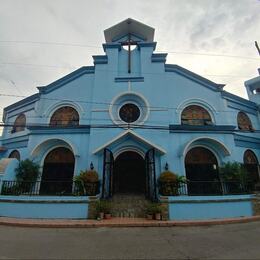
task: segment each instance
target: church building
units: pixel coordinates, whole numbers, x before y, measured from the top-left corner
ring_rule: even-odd
[[[247,100],[225,91],[223,84],[218,84],[180,66],[166,63],[168,53],[156,53],[156,43],[154,37],[154,28],[129,18],[109,28],[104,31],[105,41],[103,45],[104,55],[93,55],[93,65],[82,67],[46,86],[39,86],[37,93],[4,108],[3,115],[4,128],[0,143],[0,181],[15,181],[15,168],[20,160],[30,159],[39,164],[41,175],[38,181],[43,183],[39,190],[39,195],[48,193],[50,187],[45,183],[54,181],[61,182],[71,180],[83,170],[93,168],[98,172],[100,181],[100,197],[112,198],[118,194],[141,194],[152,200],[158,196],[157,178],[166,168],[192,182],[207,182],[219,180],[219,167],[227,162],[239,162],[246,166],[254,183],[259,182],[258,159],[260,155],[259,114],[260,92],[260,76],[247,81],[245,85],[250,100]]]

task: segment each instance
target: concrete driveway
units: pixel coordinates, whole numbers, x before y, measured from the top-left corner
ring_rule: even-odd
[[[28,228],[0,226],[0,259],[105,259],[212,259],[260,259],[260,222],[254,222],[250,223],[222,225],[218,226],[200,227],[185,227],[125,228],[65,228],[61,229],[53,228]]]

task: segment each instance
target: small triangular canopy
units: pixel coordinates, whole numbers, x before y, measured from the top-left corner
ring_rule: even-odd
[[[115,40],[120,38],[127,34],[131,34],[141,38],[145,41],[148,42],[153,42],[154,38],[154,33],[155,29],[151,27],[137,21],[131,18],[129,18],[105,30],[104,33],[106,42],[109,43],[114,42]]]
[[[137,141],[142,143],[146,145],[151,148],[154,148],[158,153],[162,154],[166,154],[166,151],[162,148],[158,146],[137,134],[134,131],[130,130],[126,130],[116,137],[108,142],[97,148],[93,153],[94,154],[98,153],[104,150],[104,148],[106,148],[113,144],[114,143],[122,139],[127,136],[129,136],[136,140]]]

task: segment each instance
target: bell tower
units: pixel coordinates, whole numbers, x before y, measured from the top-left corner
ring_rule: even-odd
[[[258,70],[259,76],[256,77],[249,80],[245,81],[245,85],[247,92],[249,100],[254,102],[258,104],[260,104],[260,67]]]
[[[106,42],[103,46],[105,52],[108,58],[115,65],[114,70],[117,66],[117,77],[140,77],[142,74],[142,62],[146,59],[150,60],[156,45],[156,42],[154,42],[154,28],[137,21],[131,18],[129,18],[109,28],[104,31],[105,41]]]

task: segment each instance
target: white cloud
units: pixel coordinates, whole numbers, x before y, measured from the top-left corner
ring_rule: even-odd
[[[170,0],[166,1],[148,0],[144,1],[134,0],[130,1],[116,0],[95,1],[75,0],[1,0],[0,17],[0,41],[18,41],[86,44],[94,47],[88,48],[47,44],[11,43],[0,42],[0,92],[13,94],[21,92],[28,95],[36,92],[36,86],[45,85],[72,71],[72,67],[76,68],[85,65],[92,65],[92,54],[102,54],[101,45],[104,41],[103,30],[129,17],[136,19],[155,28],[156,32],[155,36],[158,43],[157,48],[166,51],[231,54],[241,56],[258,58],[254,44],[254,40],[260,40],[260,1],[254,0],[246,1],[228,0],[224,1],[214,0]],[[238,95],[245,97],[244,84],[245,79],[256,76],[260,61],[254,60],[222,57],[179,54],[168,54],[168,63],[178,64],[219,83],[227,83],[226,89]],[[50,65],[55,67],[4,65],[3,62],[46,65]],[[19,99],[1,97],[1,107],[6,106]]]

